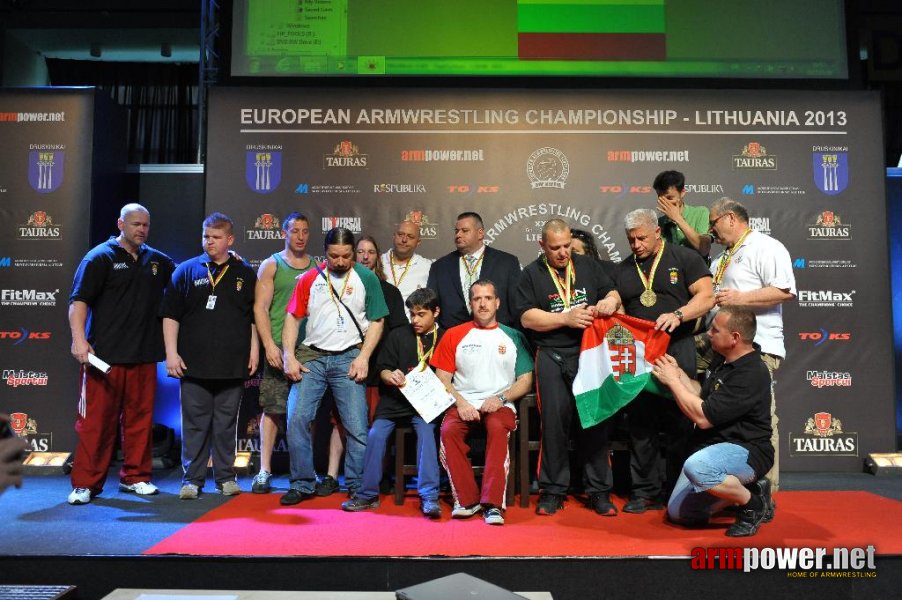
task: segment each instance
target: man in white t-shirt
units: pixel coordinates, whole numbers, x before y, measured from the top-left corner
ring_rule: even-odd
[[[783,330],[782,303],[794,299],[797,293],[790,254],[782,243],[768,235],[750,229],[748,211],[743,205],[727,197],[723,197],[714,202],[710,209],[710,228],[715,241],[725,247],[724,251],[712,261],[710,268],[713,276],[715,306],[707,317],[709,323],[720,307],[740,305],[754,309],[757,321],[757,330],[754,341],[760,348],[762,358],[772,375],[771,406],[773,436],[771,440],[776,452],[774,466],[767,475],[775,492],[779,484],[779,448],[773,377],[786,355]]]
[[[457,402],[446,411],[441,427],[441,459],[449,475],[455,503],[452,518],[467,518],[483,510],[486,524],[504,525],[505,491],[510,460],[508,443],[510,434],[516,427],[516,415],[513,403],[531,390],[533,362],[522,333],[498,322],[496,318],[500,302],[494,283],[484,278],[473,283],[469,291],[472,320],[449,329],[439,343],[430,363],[436,370],[436,374]],[[486,430],[485,462],[481,490],[477,486],[468,454],[469,448],[466,439],[472,430],[481,424]]]
[[[313,495],[316,481],[313,462],[313,439],[312,425],[324,393],[331,389],[347,438],[345,458],[345,483],[351,496],[361,484],[368,426],[368,413],[365,390],[369,359],[381,336],[384,318],[388,312],[379,281],[371,270],[354,262],[354,236],[346,228],[335,228],[327,232],[324,241],[326,261],[301,275],[287,307],[282,336],[283,368],[288,379],[294,382],[288,400],[288,445],[290,460],[290,490],[279,499],[282,505],[294,505]],[[301,345],[295,350],[300,321],[306,317],[305,336]]]
[[[392,248],[381,255],[386,281],[398,288],[405,302],[411,293],[417,289],[426,287],[432,260],[421,256],[415,252],[421,242],[420,229],[416,223],[407,220],[398,224],[394,234]]]

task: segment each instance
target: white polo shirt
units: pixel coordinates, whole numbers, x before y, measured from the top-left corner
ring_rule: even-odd
[[[391,258],[391,251],[383,253],[380,257],[387,282],[395,286],[401,292],[402,298],[405,302],[411,293],[417,289],[426,287],[429,273],[433,261],[415,253],[411,256],[409,263],[405,261],[398,264],[397,260],[393,265]]]

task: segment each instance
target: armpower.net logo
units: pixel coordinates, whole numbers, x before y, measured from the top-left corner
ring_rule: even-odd
[[[732,547],[713,548],[697,547],[691,550],[690,565],[693,570],[734,570],[746,572],[761,571],[786,571],[787,578],[877,578],[875,562],[876,551],[874,545],[869,545],[865,548],[855,547],[835,547],[831,549],[823,547],[779,548],[768,547],[764,548]]]

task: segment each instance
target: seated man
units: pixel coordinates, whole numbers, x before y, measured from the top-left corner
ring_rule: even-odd
[[[725,531],[728,537],[754,536],[761,523],[772,520],[774,508],[771,498],[770,482],[764,477],[774,462],[774,449],[771,443],[770,398],[770,376],[758,349],[752,345],[756,330],[756,316],[750,308],[724,305],[713,319],[708,334],[717,354],[706,374],[705,383],[701,386],[682,371],[673,357],[666,355],[656,361],[653,374],[670,389],[679,408],[696,426],[692,439],[694,452],[686,461],[668,504],[668,516],[672,522],[688,525],[706,524],[712,514],[730,505],[738,505],[736,522]]]
[[[500,304],[494,283],[481,278],[470,286],[469,297],[473,320],[450,328],[439,344],[431,363],[436,369],[436,374],[457,402],[446,411],[441,428],[441,458],[450,479],[454,501],[453,518],[468,518],[483,509],[486,524],[499,525],[504,524],[505,493],[509,464],[509,435],[516,427],[516,416],[513,402],[528,393],[532,386],[532,360],[522,336],[518,331],[497,322],[496,317]],[[486,430],[485,464],[481,493],[477,486],[468,454],[467,436],[480,422]]]
[[[368,434],[362,483],[354,497],[341,505],[343,510],[353,512],[379,507],[379,484],[383,474],[383,459],[388,439],[398,423],[411,423],[417,433],[417,458],[418,470],[417,487],[421,500],[421,509],[424,515],[431,518],[441,517],[441,508],[438,502],[439,471],[435,435],[435,421],[428,423],[418,414],[399,389],[406,383],[405,375],[414,369],[427,364],[443,332],[435,322],[439,312],[437,295],[430,288],[418,288],[411,293],[405,303],[410,313],[410,325],[392,329],[382,345],[376,363],[376,370],[380,378],[380,399]]]

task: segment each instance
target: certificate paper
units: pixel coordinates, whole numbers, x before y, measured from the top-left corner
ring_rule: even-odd
[[[415,409],[426,422],[430,422],[455,402],[453,396],[446,391],[444,385],[430,368],[426,368],[420,371],[419,367],[406,374],[406,384],[399,389]]]

